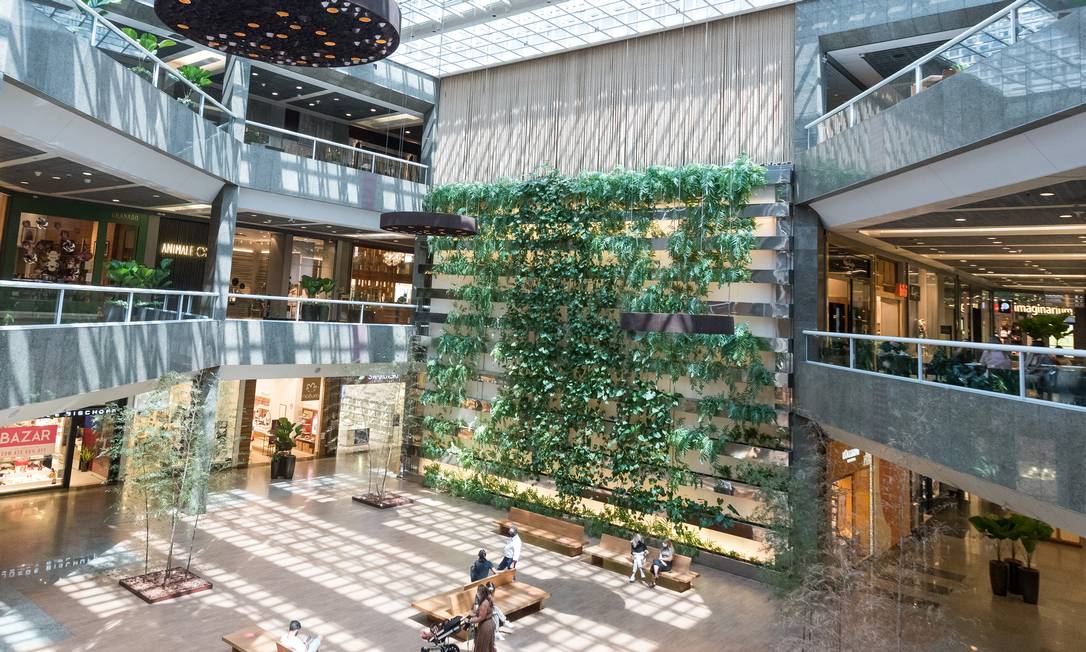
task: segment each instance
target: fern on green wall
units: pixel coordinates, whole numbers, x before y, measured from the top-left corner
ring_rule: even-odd
[[[679,496],[679,487],[693,479],[686,458],[694,453],[713,463],[724,441],[774,420],[773,406],[759,402],[774,376],[762,363],[764,344],[741,323],[733,335],[685,335],[625,332],[618,325],[618,311],[706,313],[709,308],[706,298],[714,285],[748,280],[754,222],[742,214],[754,188],[765,183],[765,170],[742,157],[728,166],[653,167],[641,172],[585,173],[573,179],[548,170],[524,179],[437,187],[428,198],[429,210],[475,215],[479,233],[471,239],[431,238],[428,245],[435,256],[434,273],[460,277],[465,284],[455,292],[458,305],[434,343],[424,403],[445,407],[446,416],[428,419],[427,449],[435,451],[453,444],[459,429],[449,425],[468,396],[468,384],[478,380],[484,352],[493,356],[503,375],[496,400],[475,429],[475,460],[486,472],[551,479],[562,497],[572,500],[587,491],[607,487],[614,505],[643,512],[662,513],[675,523],[726,524],[721,501],[711,504]],[[682,425],[675,416],[686,400],[674,386],[685,377],[700,400],[696,425]],[[670,264],[662,265],[652,252],[652,237],[666,237]]]

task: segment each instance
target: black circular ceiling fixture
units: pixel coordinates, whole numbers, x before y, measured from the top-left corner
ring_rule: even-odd
[[[155,0],[154,7],[157,15],[166,25],[198,43],[227,53],[280,65],[314,67],[340,67],[366,64],[385,58],[396,50],[400,41],[401,15],[395,0]]]
[[[472,217],[448,213],[420,212],[391,212],[380,215],[380,228],[385,231],[417,235],[429,235],[462,237],[475,235],[477,231],[476,219]]]

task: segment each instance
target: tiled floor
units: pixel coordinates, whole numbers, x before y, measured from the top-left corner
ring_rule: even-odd
[[[268,483],[266,466],[230,474],[202,521],[193,569],[215,583],[215,590],[148,607],[116,584],[119,578],[142,570],[143,533],[131,514],[114,510],[119,495],[98,490],[0,499],[0,651],[221,650],[220,635],[253,622],[268,628],[281,628],[293,617],[325,638],[324,651],[418,650],[421,621],[409,602],[466,582],[467,571],[480,545],[497,553],[503,541],[491,527],[497,511],[439,495],[411,484],[404,488],[419,501],[415,506],[381,512],[351,502],[350,495],[365,487],[359,458],[346,458],[334,469],[331,460],[299,465],[294,482]],[[622,576],[527,545],[519,578],[548,590],[552,596],[541,612],[521,619],[500,652],[704,651],[769,649],[772,644],[773,604],[766,586],[705,568],[695,591],[683,595],[627,583]],[[164,554],[162,535],[152,532],[151,545],[156,558]]]

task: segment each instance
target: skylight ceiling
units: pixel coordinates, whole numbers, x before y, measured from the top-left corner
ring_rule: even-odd
[[[445,76],[608,42],[657,31],[671,29],[776,6],[792,4],[793,0],[414,0],[401,0],[400,5],[403,16],[401,46],[390,59],[435,76]]]

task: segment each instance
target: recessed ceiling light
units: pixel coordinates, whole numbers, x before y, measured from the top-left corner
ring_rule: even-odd
[[[271,94],[274,96],[278,96],[278,92],[272,92]]]
[[[963,222],[967,221],[967,218],[955,218],[954,221],[957,222]]]
[[[84,176],[92,176],[92,172],[88,171],[83,171],[82,174]]]
[[[991,236],[986,238],[989,240],[994,240],[997,238],[993,236]]]
[[[377,112],[377,109],[376,108],[372,108],[371,107],[370,112]]]
[[[335,97],[331,99],[333,99],[333,101],[340,101],[340,98],[336,97]]]
[[[1070,218],[1073,216],[1070,214],[1062,214],[1058,217],[1065,219]]]
[[[344,114],[349,118],[353,116],[351,115],[353,114],[349,113]]]
[[[118,199],[112,199],[111,201],[115,203],[119,203],[120,200]]]
[[[20,181],[19,183],[22,185],[29,185],[29,182],[27,181]]]
[[[255,71],[254,70],[252,74],[255,78],[255,76],[259,76],[259,73]]]
[[[308,105],[311,107],[315,106],[315,103],[311,102]]]
[[[301,85],[297,86],[296,87],[297,90],[302,90],[303,88],[303,86],[299,86]]]
[[[1051,192],[1043,192],[1038,194],[1040,195],[1038,196],[1045,197],[1051,197],[1055,196],[1055,193]]]
[[[964,259],[960,259],[959,262],[964,263],[965,263],[968,261]]]

